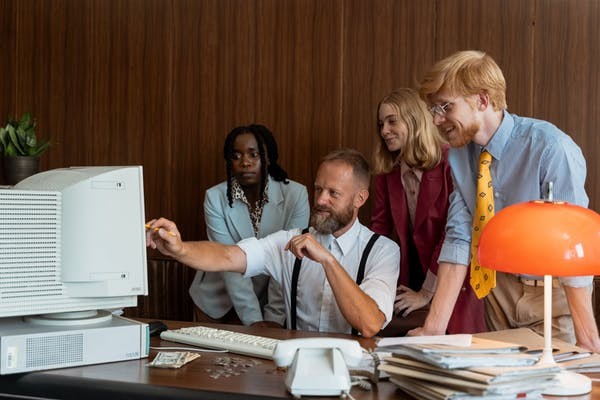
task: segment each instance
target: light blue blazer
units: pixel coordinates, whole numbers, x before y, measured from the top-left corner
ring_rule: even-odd
[[[213,318],[219,318],[225,315],[233,306],[242,322],[247,325],[264,320],[273,321],[283,325],[285,320],[285,312],[281,289],[279,285],[264,275],[245,279],[240,273],[228,272],[206,272],[198,271],[189,290],[190,295],[197,306],[205,313]],[[290,180],[288,184],[275,181],[269,177],[268,192],[269,201],[265,204],[261,218],[258,239],[278,231],[307,227],[309,220],[309,207],[307,190],[305,186]],[[233,207],[229,206],[227,196],[227,183],[223,182],[205,191],[204,211],[208,240],[226,244],[234,244],[245,238],[255,237],[247,205],[238,200],[234,200]],[[263,303],[268,291],[268,303],[261,313],[261,299]]]

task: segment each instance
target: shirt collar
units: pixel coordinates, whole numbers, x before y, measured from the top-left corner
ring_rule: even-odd
[[[514,126],[514,120],[511,114],[506,111],[508,110],[503,110],[503,117],[502,121],[497,130],[488,143],[483,149],[487,150],[495,159],[500,160],[502,157],[504,150]]]
[[[331,246],[336,245],[332,242],[336,242],[342,253],[342,255],[348,254],[352,248],[356,246],[356,239],[358,238],[360,229],[360,224],[358,218],[356,218],[350,229],[343,234],[339,237],[335,238],[331,234]]]
[[[411,170],[413,171],[419,182],[421,182],[423,173],[422,169],[410,167],[403,159],[400,163],[400,165],[401,175],[404,176],[404,174]]]

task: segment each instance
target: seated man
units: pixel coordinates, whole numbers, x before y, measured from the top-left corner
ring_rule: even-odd
[[[379,237],[368,247],[374,233],[358,222],[358,211],[368,198],[370,178],[368,163],[358,151],[345,149],[332,152],[322,159],[315,178],[314,207],[311,217],[309,232],[301,234],[301,230],[279,231],[261,239],[251,238],[243,240],[236,245],[225,245],[213,242],[183,242],[175,224],[164,218],[148,221],[147,245],[195,269],[207,271],[235,271],[250,277],[259,274],[268,274],[281,285],[285,301],[288,328],[327,332],[351,333],[352,328],[366,337],[373,337],[391,320],[399,267],[399,248],[394,242],[384,237]],[[360,279],[359,265],[365,250],[364,278]],[[301,267],[294,273],[296,258],[301,259]]]

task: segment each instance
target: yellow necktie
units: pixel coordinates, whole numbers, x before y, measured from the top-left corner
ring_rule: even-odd
[[[486,151],[482,151],[480,155],[479,166],[479,171],[477,181],[477,193],[475,210],[473,220],[471,251],[470,283],[476,294],[479,299],[484,297],[496,286],[495,271],[484,267],[480,266],[477,256],[480,235],[485,225],[494,215],[494,202],[493,189],[490,168],[492,158],[490,153]]]

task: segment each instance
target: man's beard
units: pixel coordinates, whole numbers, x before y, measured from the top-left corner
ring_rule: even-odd
[[[471,142],[473,138],[479,130],[480,126],[477,122],[474,122],[469,125],[463,128],[454,127],[455,135],[451,138],[444,135],[448,141],[451,146],[455,148],[461,147]]]
[[[331,234],[348,225],[352,220],[354,216],[354,209],[351,203],[345,209],[338,213],[330,209],[324,208],[317,208],[312,211],[309,225],[319,232],[325,234]],[[318,211],[326,211],[330,214],[326,215],[318,214]]]

